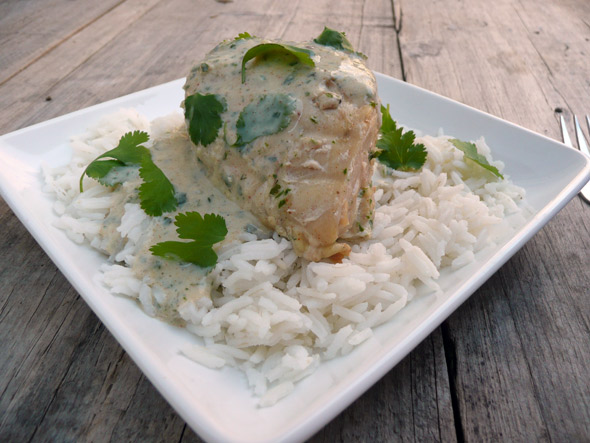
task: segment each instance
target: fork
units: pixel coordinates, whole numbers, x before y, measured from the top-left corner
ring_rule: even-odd
[[[590,153],[588,143],[580,126],[577,116],[574,115],[574,122],[575,132],[579,150],[590,157]],[[563,143],[568,146],[575,149],[571,139],[568,133],[563,115],[560,115],[560,120]],[[587,203],[590,203],[590,181],[581,189],[580,194]],[[586,122],[590,132],[590,117],[586,114]]]

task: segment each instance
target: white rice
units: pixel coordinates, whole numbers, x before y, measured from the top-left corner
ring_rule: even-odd
[[[428,148],[427,162],[419,172],[400,172],[378,167],[374,178],[376,206],[372,238],[353,246],[351,254],[340,264],[310,263],[296,256],[289,241],[276,235],[269,239],[258,240],[255,235],[244,233],[239,241],[218,249],[219,260],[211,274],[215,289],[212,296],[182,303],[177,309],[188,330],[200,337],[192,347],[181,350],[185,356],[209,368],[231,365],[242,369],[253,392],[260,397],[259,406],[270,406],[291,392],[296,382],[314,371],[321,361],[345,354],[373,336],[373,328],[389,320],[416,295],[427,292],[442,293],[437,281],[442,268],[458,269],[474,261],[475,253],[510,233],[524,218],[522,211],[524,190],[506,180],[496,181],[483,168],[463,159],[463,153],[454,147],[445,136],[417,138]],[[137,204],[127,203],[118,231],[119,239],[101,238],[101,226],[110,208],[123,203],[116,193],[91,181],[86,182],[84,193],[79,193],[79,179],[86,165],[103,152],[113,148],[124,133],[136,129],[148,131],[154,136],[178,124],[179,115],[151,123],[133,110],[123,110],[106,118],[72,141],[73,157],[69,165],[54,170],[44,169],[47,191],[54,194],[57,225],[75,242],[106,251],[108,242],[119,241],[119,252],[101,267],[102,281],[112,292],[136,298],[148,315],[156,315],[156,305],[166,301],[167,293],[155,283],[134,274],[128,266],[134,262],[136,246],[150,223],[149,218]],[[481,139],[476,142],[479,152],[501,171],[504,164],[492,160],[488,145]]]

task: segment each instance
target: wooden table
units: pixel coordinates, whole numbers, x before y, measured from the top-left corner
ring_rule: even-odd
[[[316,37],[325,25],[345,31],[356,48],[368,55],[371,68],[423,87],[556,139],[560,137],[556,113],[561,112],[571,121],[571,114],[590,112],[590,2],[583,0],[498,0],[364,0],[233,0],[106,0],[94,2],[6,0],[0,3],[0,134],[5,133],[94,104],[184,76],[193,63],[221,40],[245,31],[261,36],[301,40]],[[455,441],[589,441],[590,435],[590,208],[577,196],[459,309],[383,379],[313,437],[311,441]],[[0,199],[0,441],[197,441],[198,437],[156,391],[6,206]]]

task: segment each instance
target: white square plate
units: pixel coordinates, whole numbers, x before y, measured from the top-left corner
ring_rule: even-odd
[[[105,258],[89,248],[79,246],[70,241],[63,232],[53,227],[52,199],[42,191],[41,162],[45,161],[54,166],[68,163],[71,153],[68,143],[70,136],[81,133],[102,116],[124,107],[133,107],[150,119],[178,110],[183,94],[181,79],[82,110],[0,137],[0,193],[30,232],[150,380],[192,428],[208,441],[298,441],[309,437],[356,399],[403,358],[463,302],[571,199],[590,177],[590,160],[578,152],[550,139],[461,104],[400,81],[378,74],[379,90],[383,103],[390,103],[392,117],[404,124],[428,134],[437,134],[440,127],[452,136],[473,141],[483,135],[492,150],[493,156],[506,164],[505,171],[515,183],[526,189],[528,202],[535,210],[523,227],[496,247],[476,255],[476,262],[455,272],[444,274],[439,281],[445,294],[440,297],[428,296],[415,299],[390,322],[376,329],[375,336],[348,355],[323,363],[315,373],[300,382],[293,393],[270,408],[258,409],[243,375],[236,369],[211,370],[200,366],[179,354],[179,349],[195,339],[189,333],[147,316],[135,301],[111,295],[94,280],[97,270]]]

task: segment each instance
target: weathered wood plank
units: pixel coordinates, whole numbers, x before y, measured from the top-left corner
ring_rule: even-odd
[[[590,372],[586,363],[590,358],[587,300],[590,277],[587,266],[590,262],[589,209],[577,197],[544,229],[446,322],[445,348],[456,357],[448,363],[456,369],[451,381],[456,398],[461,430],[465,437],[477,440],[506,440],[515,441],[548,440],[561,441],[585,439],[590,433],[590,395],[587,382]],[[553,3],[541,8],[538,2],[496,2],[492,9],[482,2],[471,2],[468,9],[461,1],[427,2],[403,2],[402,8],[403,19],[400,37],[406,79],[412,82],[555,138],[560,136],[553,109],[559,108],[581,111],[590,94],[588,80],[589,70],[583,56],[589,51],[588,5],[577,2]],[[429,26],[407,26],[420,19]]]
[[[94,18],[77,32],[68,36],[57,46],[30,65],[25,60],[21,60],[22,68],[18,74],[0,83],[0,107],[11,112],[5,112],[0,122],[0,133],[6,133],[85,106],[77,104],[81,97],[93,95],[93,88],[72,91],[77,97],[72,97],[69,106],[62,110],[52,102],[52,87],[61,82],[69,84],[67,79],[79,66],[88,62],[94,54],[114,39],[155,5],[158,0],[129,0],[97,18]],[[19,44],[3,51],[8,58],[12,52],[21,49]],[[91,80],[96,84],[95,89],[100,89],[101,77],[91,76]],[[65,8],[62,4],[57,11]],[[106,66],[111,66],[109,61]]]
[[[15,370],[5,376],[9,379],[2,381],[7,386],[3,389],[0,401],[0,410],[2,414],[0,425],[0,434],[4,441],[23,441],[31,439],[37,431],[37,427],[44,418],[47,410],[62,383],[64,373],[77,356],[77,350],[80,337],[86,338],[96,326],[96,321],[89,320],[91,314],[60,274],[56,274],[56,283],[49,286],[36,312],[40,314],[30,318],[22,314],[23,326],[30,324],[41,330],[30,332],[26,327],[21,331],[14,327],[15,337],[12,341],[18,341],[17,351],[23,350],[20,340],[20,336],[26,341],[31,340],[32,344],[28,348],[24,348],[25,354],[18,360],[11,356]],[[22,302],[30,292],[28,283],[17,285],[12,292],[14,298],[21,301],[21,306],[27,308],[27,304]],[[16,317],[20,313],[18,309],[13,309],[7,312],[12,317]],[[54,300],[65,295],[67,302],[60,304]],[[45,308],[50,312],[47,317],[42,315]],[[87,379],[82,383],[89,383]]]
[[[359,441],[383,442],[388,441],[438,441],[451,442],[456,440],[450,395],[448,387],[449,383],[440,327],[383,378],[337,418],[314,436],[310,442]]]
[[[559,132],[552,113],[546,111],[581,104],[590,94],[584,55],[588,53],[588,7],[571,1],[570,6],[548,3],[546,8],[540,8],[538,2],[530,1],[517,4],[506,0],[497,2],[492,9],[482,2],[473,3],[467,9],[461,1],[439,1],[432,2],[404,2],[402,8],[401,48],[408,81],[557,139]],[[411,25],[421,21],[429,26]]]
[[[145,441],[156,442],[179,441],[186,431],[186,426],[184,422],[178,415],[166,402],[147,379],[142,376],[131,399],[130,406],[123,411],[119,420],[113,430],[112,441]],[[101,431],[96,434],[100,436]]]
[[[0,46],[3,50],[0,54],[0,85],[43,56],[57,47],[65,40],[74,36],[82,29],[120,4],[122,0],[112,0],[97,2],[89,2],[85,7],[72,7],[71,2],[64,0],[49,0],[42,2],[14,0],[0,2]]]
[[[88,321],[92,328],[91,333],[79,338],[83,339],[76,345],[76,355],[71,361],[63,375],[55,395],[46,411],[42,421],[37,427],[35,439],[41,441],[77,441],[84,439],[91,441],[108,441],[111,437],[114,418],[119,416],[129,407],[137,385],[143,376],[126,354],[95,316],[90,314]],[[58,425],[46,426],[46,423],[54,423]],[[112,392],[116,393],[113,399]]]

